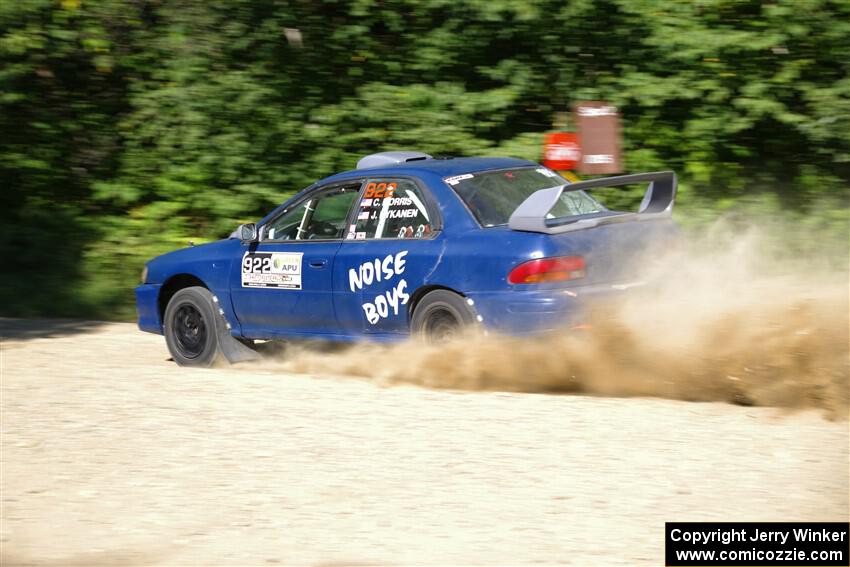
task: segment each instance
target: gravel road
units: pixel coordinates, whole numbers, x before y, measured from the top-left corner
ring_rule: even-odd
[[[662,565],[664,521],[707,520],[848,520],[848,422],[827,420],[817,413],[660,400],[427,390],[410,386],[385,387],[367,380],[328,376],[287,375],[259,364],[200,371],[180,368],[169,361],[163,338],[141,333],[131,324],[2,320],[2,564],[65,565],[517,565],[521,564]]]

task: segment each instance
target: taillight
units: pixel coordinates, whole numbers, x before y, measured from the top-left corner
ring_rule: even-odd
[[[565,281],[579,279],[585,277],[586,273],[584,257],[578,256],[569,256],[567,257],[556,257],[537,259],[525,262],[512,269],[508,276],[508,281],[513,284],[526,284]]]

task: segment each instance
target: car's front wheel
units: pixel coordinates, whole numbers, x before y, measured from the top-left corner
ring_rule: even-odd
[[[465,298],[451,291],[439,289],[427,293],[415,307],[411,321],[411,330],[413,334],[433,343],[443,342],[452,340],[476,325],[476,314]]]
[[[211,292],[204,287],[196,286],[182,289],[171,298],[166,308],[164,316],[164,329],[167,346],[175,362],[182,366],[196,366],[207,367],[212,365],[219,359],[220,351],[216,329],[216,323]]]

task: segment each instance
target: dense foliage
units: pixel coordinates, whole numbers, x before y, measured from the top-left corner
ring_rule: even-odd
[[[572,102],[598,98],[618,105],[624,116],[627,170],[676,169],[682,182],[679,219],[704,219],[721,210],[755,205],[790,212],[804,229],[835,235],[845,244],[850,186],[850,5],[846,1],[808,0],[738,1],[580,0],[533,2],[510,0],[335,1],[275,0],[30,0],[0,3],[0,164],[3,266],[0,300],[4,314],[127,316],[132,313],[132,289],[145,258],[188,242],[223,237],[241,220],[254,219],[306,184],[333,171],[351,168],[359,156],[384,149],[417,149],[441,155],[512,155],[540,160],[542,133],[563,125]]]

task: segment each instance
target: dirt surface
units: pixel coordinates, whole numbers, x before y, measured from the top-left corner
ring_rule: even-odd
[[[664,521],[697,520],[848,520],[848,422],[826,420],[821,413],[654,399],[434,390],[403,385],[388,387],[363,379],[285,374],[273,365],[252,364],[211,370],[186,370],[169,362],[163,338],[138,332],[131,324],[2,320],[2,564],[69,565],[399,565],[497,564],[662,565]]]

